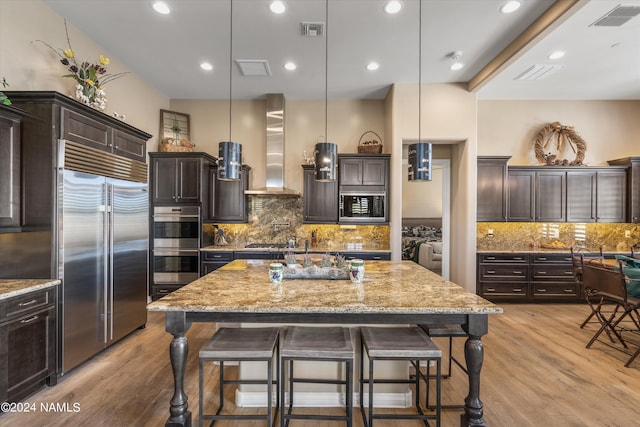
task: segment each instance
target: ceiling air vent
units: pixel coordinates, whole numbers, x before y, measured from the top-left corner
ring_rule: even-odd
[[[241,72],[242,76],[270,76],[271,74],[269,64],[267,60],[247,60],[239,59],[235,61]]]
[[[564,65],[551,65],[537,64],[532,66],[516,77],[514,80],[540,80],[549,76],[559,70],[565,67]]]
[[[302,22],[301,25],[302,35],[308,37],[318,37],[323,35],[324,31],[324,23],[318,22]]]
[[[621,26],[634,17],[640,14],[640,6],[630,5],[618,5],[612,10],[594,22],[591,26],[595,26],[616,27]]]

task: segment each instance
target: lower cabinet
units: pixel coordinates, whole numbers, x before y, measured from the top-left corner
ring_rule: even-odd
[[[57,287],[46,288],[0,301],[0,401],[20,401],[46,384],[56,384],[57,360],[56,348],[57,324],[56,319]]]
[[[490,300],[495,301],[533,302],[563,302],[582,301],[582,290],[574,278],[572,262],[570,254],[558,254],[493,253],[489,254],[477,254],[477,290],[478,294]]]
[[[390,252],[340,252],[345,258],[347,260],[357,259],[368,260],[390,260],[391,256]]]
[[[234,251],[201,251],[201,266],[200,275],[204,276],[234,260]]]

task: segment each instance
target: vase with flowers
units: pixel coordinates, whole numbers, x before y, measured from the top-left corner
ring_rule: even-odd
[[[76,81],[76,86],[75,97],[81,102],[96,109],[103,111],[106,107],[106,94],[103,88],[106,84],[127,74],[127,72],[112,74],[108,74],[106,68],[111,61],[103,55],[99,55],[97,62],[79,61],[71,45],[66,20],[64,22],[67,41],[68,49],[56,49],[49,44],[41,40],[35,40],[50,48],[59,57],[62,64],[68,68],[69,73],[62,76],[72,78]]]

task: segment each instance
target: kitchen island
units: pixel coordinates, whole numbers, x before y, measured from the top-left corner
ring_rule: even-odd
[[[186,333],[192,322],[330,323],[355,324],[435,324],[440,323],[461,324],[469,336],[465,344],[465,354],[469,375],[469,391],[465,403],[465,413],[461,415],[461,426],[484,426],[483,405],[480,399],[480,375],[484,354],[481,337],[488,333],[488,314],[502,314],[501,308],[411,261],[366,261],[365,281],[359,285],[343,280],[285,280],[281,286],[271,286],[268,276],[268,261],[237,260],[148,305],[148,311],[162,311],[166,313],[166,330],[174,336],[169,348],[175,385],[174,395],[170,403],[170,416],[165,425],[178,426],[191,426],[191,414],[188,408],[188,399],[184,391],[184,378],[188,347]]]

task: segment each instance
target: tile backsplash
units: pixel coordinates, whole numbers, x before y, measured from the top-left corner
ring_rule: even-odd
[[[508,250],[557,249],[562,249],[572,247],[586,249],[593,252],[598,251],[601,246],[605,252],[629,252],[631,246],[640,244],[640,225],[625,223],[540,223],[518,222],[478,222],[476,226],[477,230],[477,250],[489,251],[494,250]]]

